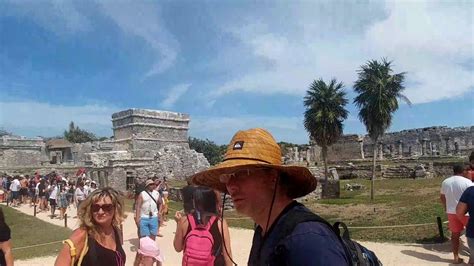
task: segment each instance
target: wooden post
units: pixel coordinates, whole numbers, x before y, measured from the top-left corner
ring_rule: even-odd
[[[34,217],[36,217],[37,211],[37,206],[35,202],[34,207]]]
[[[68,227],[67,224],[67,213],[65,213],[64,216],[64,226],[67,227]]]
[[[441,220],[441,219],[438,215],[437,219],[437,223],[440,237],[441,242],[442,241],[445,239],[444,234],[443,228]]]

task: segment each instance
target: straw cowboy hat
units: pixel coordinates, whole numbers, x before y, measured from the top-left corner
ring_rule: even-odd
[[[194,183],[200,185],[208,186],[226,193],[226,188],[225,184],[220,182],[219,175],[232,173],[241,168],[264,167],[272,168],[286,174],[289,178],[288,195],[293,198],[301,197],[311,192],[316,188],[317,180],[306,167],[282,165],[281,151],[279,146],[273,137],[267,130],[259,128],[256,128],[243,131],[238,131],[233,137],[227,149],[223,162],[202,172],[196,174],[191,177]]]

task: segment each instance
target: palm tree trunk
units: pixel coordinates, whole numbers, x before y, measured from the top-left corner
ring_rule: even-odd
[[[372,202],[374,199],[374,184],[375,176],[376,166],[377,148],[377,139],[374,139],[373,157],[373,166],[372,170],[371,185],[371,196],[370,198]]]
[[[327,158],[327,146],[323,146],[322,148],[322,152],[324,164],[324,170],[325,180],[323,188],[323,195],[326,195],[328,184],[328,175]]]

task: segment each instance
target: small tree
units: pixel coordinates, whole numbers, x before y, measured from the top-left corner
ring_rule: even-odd
[[[71,121],[69,125],[69,129],[64,132],[64,138],[73,143],[82,143],[97,140],[97,137],[92,133],[82,129],[75,125],[73,121]]]
[[[198,152],[203,154],[212,166],[222,161],[225,152],[227,147],[226,145],[218,145],[214,143],[214,142],[207,139],[206,140],[202,140],[197,138],[189,137],[188,139],[190,148],[193,149]]]
[[[405,72],[396,74],[392,74],[391,62],[383,58],[381,62],[373,60],[362,66],[358,71],[358,79],[354,85],[354,89],[358,94],[354,100],[354,102],[359,109],[359,118],[364,124],[368,133],[374,144],[373,155],[373,165],[371,181],[371,200],[374,200],[374,185],[378,140],[391,125],[393,114],[399,107],[398,100],[399,98],[411,105],[410,100],[402,94],[404,88],[403,84],[405,75]]]
[[[343,121],[348,117],[348,111],[344,108],[348,101],[346,98],[346,94],[343,90],[343,84],[333,79],[328,85],[321,79],[313,81],[306,93],[304,100],[304,104],[306,108],[304,116],[304,126],[316,143],[321,147],[324,164],[325,182],[325,186],[328,181],[327,152],[328,147],[337,141],[343,132]]]

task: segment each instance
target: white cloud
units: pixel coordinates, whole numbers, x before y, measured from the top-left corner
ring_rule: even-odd
[[[160,11],[158,6],[153,2],[131,2],[99,1],[105,14],[109,17],[125,32],[142,38],[155,52],[156,61],[144,76],[144,78],[148,78],[154,75],[162,73],[171,67],[175,62],[178,53],[179,45],[172,35],[166,28],[160,16]]]
[[[186,93],[191,85],[190,83],[185,83],[187,84],[180,84],[173,87],[168,91],[168,94],[166,98],[162,101],[161,105],[165,108],[169,108],[173,107],[176,102]]]
[[[280,16],[245,16],[246,26],[233,25],[222,28],[239,41],[240,45],[225,49],[222,53],[229,54],[250,53],[254,55],[256,62],[253,66],[248,66],[246,72],[237,74],[235,78],[229,79],[208,94],[209,100],[237,91],[269,94],[280,93],[294,95],[303,95],[312,80],[322,77],[325,81],[335,77],[350,88],[357,78],[356,70],[369,60],[385,57],[394,61],[394,72],[408,71],[405,94],[415,103],[422,103],[460,96],[474,88],[473,70],[461,65],[474,58],[474,29],[472,4],[467,2],[456,3],[437,1],[428,2],[416,1],[388,2],[377,10],[378,3],[348,5],[344,10],[346,16],[338,16],[336,11],[324,13],[321,9],[321,3],[298,5],[292,5],[291,12],[281,11],[285,15],[285,20],[290,26],[285,29],[277,27]],[[376,16],[372,13],[383,14]]]
[[[95,105],[73,106],[55,105],[47,103],[37,102],[26,100],[12,101],[0,102],[0,126],[4,128],[8,131],[13,131],[14,134],[25,135],[31,136],[32,132],[37,135],[48,136],[61,135],[64,129],[66,129],[72,120],[80,127],[91,131],[101,136],[109,136],[112,134],[111,127],[112,129],[111,115],[119,109],[112,106]]]

